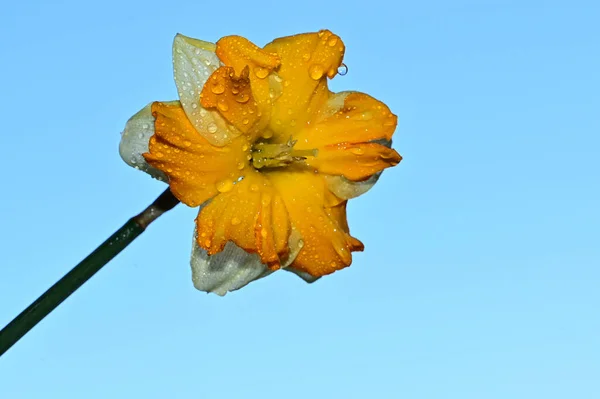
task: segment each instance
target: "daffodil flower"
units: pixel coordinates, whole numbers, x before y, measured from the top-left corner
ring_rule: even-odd
[[[365,94],[357,92],[332,93],[326,82],[335,76],[342,64],[345,47],[338,35],[324,31],[279,38],[261,48],[241,36],[226,36],[215,44],[177,35],[173,45],[174,75],[180,101],[150,103],[127,122],[120,145],[120,154],[128,164],[168,183],[173,195],[190,207],[200,207],[194,235],[191,262],[194,285],[200,290],[223,295],[279,269],[290,271],[310,282],[350,265],[353,251],[363,251],[363,243],[350,235],[346,217],[346,201],[369,190],[376,182],[383,169],[398,164],[402,157],[390,147],[398,119],[385,104]]]

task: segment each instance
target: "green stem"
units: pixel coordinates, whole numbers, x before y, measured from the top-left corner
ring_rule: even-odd
[[[88,280],[105,265],[125,248],[144,231],[146,227],[163,213],[173,208],[179,202],[172,194],[168,188],[148,207],[142,212],[129,220],[119,229],[88,256],[51,287],[0,331],[0,357],[46,316]]]

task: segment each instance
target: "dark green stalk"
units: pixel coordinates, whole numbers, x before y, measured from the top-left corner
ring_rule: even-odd
[[[173,208],[179,202],[172,194],[168,188],[148,207],[142,212],[129,220],[119,229],[88,256],[45,292],[41,296],[0,331],[0,356],[8,350],[31,329],[118,254],[143,232],[148,225],[163,213]]]

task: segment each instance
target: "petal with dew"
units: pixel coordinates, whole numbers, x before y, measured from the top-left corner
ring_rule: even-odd
[[[402,159],[400,155],[394,150],[377,143],[365,143],[353,144],[343,143],[336,145],[330,145],[319,148],[317,155],[306,160],[307,165],[324,174],[345,176],[348,179],[355,181],[365,180],[386,168],[397,165]]]
[[[298,230],[302,237],[303,245],[295,260],[290,265],[292,271],[297,270],[307,273],[314,277],[323,276],[350,265],[352,261],[351,251],[362,251],[364,247],[360,241],[349,235],[345,212],[346,202],[336,198],[326,189],[325,182],[321,176],[307,173],[271,172],[269,178],[283,199],[293,228]]]
[[[150,140],[148,152],[144,154],[145,159],[151,166],[164,172],[168,177],[171,190],[178,199],[187,205],[193,207],[198,206],[218,193],[218,186],[224,181],[230,181],[239,177],[242,172],[238,165],[244,166],[247,161],[248,145],[244,137],[240,137],[234,140],[226,147],[217,147],[212,145],[202,136],[197,132],[188,119],[179,103],[170,104],[155,102],[152,106],[152,112],[155,118],[155,133]]]
[[[247,252],[232,242],[227,242],[222,251],[213,255],[208,255],[207,251],[199,246],[197,241],[197,232],[195,229],[191,257],[192,279],[195,287],[199,290],[223,296],[228,292],[239,289],[253,281],[265,277],[274,271],[262,264],[259,255]],[[297,244],[302,242],[299,233],[293,230],[290,236],[290,255],[282,267],[285,268],[293,262],[302,246]],[[318,279],[298,270],[288,268],[284,270],[291,271],[310,283]]]
[[[279,269],[289,254],[288,241],[290,228],[288,215],[283,200],[268,180],[260,173],[256,171],[251,171],[244,176],[243,180],[230,185],[202,209],[197,218],[198,244],[212,255],[221,251],[229,240],[249,252],[258,254],[262,262],[273,269]]]
[[[290,130],[300,127],[310,120],[311,114],[319,110],[329,97],[330,93],[327,87],[326,77],[333,78],[341,64],[345,50],[345,46],[339,37],[326,29],[317,33],[309,33],[280,38],[275,40],[264,47],[266,51],[277,54],[281,60],[281,66],[277,72],[279,77],[283,82],[283,90],[281,96],[275,101],[272,113],[270,126],[275,133],[282,136],[280,140],[286,140]]]
[[[260,258],[255,254],[250,254],[231,242],[227,243],[222,251],[213,255],[208,255],[207,251],[198,246],[196,238],[194,239],[191,259],[192,277],[193,283],[196,288],[201,291],[214,293],[221,296],[225,295],[229,291],[233,291],[241,288],[253,281],[266,276],[272,272],[260,262]]]
[[[240,131],[245,134],[254,128],[256,123],[259,119],[258,110],[258,106],[254,99],[252,91],[250,87],[249,68],[244,68],[239,76],[236,76],[233,67],[223,66],[216,70],[211,76],[201,92],[201,104],[204,108],[217,110],[227,121]]]
[[[332,94],[315,114],[314,118],[306,129],[301,130],[295,137],[298,141],[297,148],[318,148],[341,143],[366,143],[378,140],[390,140],[396,128],[397,118],[385,104],[366,94],[358,92],[343,92],[336,94]]]
[[[213,145],[223,146],[242,133],[227,123],[217,111],[208,111],[200,105],[200,96],[202,89],[209,77],[221,64],[215,53],[216,46],[215,44],[194,39],[178,34],[175,38],[173,44],[173,55],[174,77],[182,107],[191,123],[201,135]]]
[[[216,45],[216,53],[221,61],[226,65],[233,68],[236,75],[241,75],[246,67],[249,71],[248,76],[253,96],[260,115],[260,122],[257,127],[260,130],[264,129],[267,125],[270,118],[272,103],[275,97],[275,88],[278,84],[274,79],[273,71],[280,66],[280,60],[277,55],[260,48],[247,39],[240,36],[227,36],[220,39]]]
[[[119,152],[121,157],[128,165],[145,172],[154,178],[168,183],[168,179],[164,173],[148,164],[142,155],[148,151],[148,146],[150,138],[155,132],[154,127],[155,119],[152,114],[151,107],[152,103],[150,103],[127,121],[125,128],[122,134],[119,146]]]

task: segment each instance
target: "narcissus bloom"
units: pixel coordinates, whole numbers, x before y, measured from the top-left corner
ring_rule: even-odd
[[[366,94],[355,92],[334,93],[328,90],[327,81],[335,76],[342,64],[345,47],[341,38],[326,30],[276,39],[262,48],[239,36],[224,37],[215,44],[177,35],[173,45],[174,75],[180,101],[152,102],[128,121],[122,136],[119,153],[126,162],[169,184],[171,192],[182,202],[192,207],[200,206],[195,229],[191,262],[194,284],[198,289],[223,295],[279,269],[293,272],[309,282],[350,265],[353,251],[363,251],[363,243],[350,235],[346,217],[346,206],[348,199],[361,195],[374,185],[382,170],[400,163],[401,156],[390,147],[397,120],[386,105]]]

